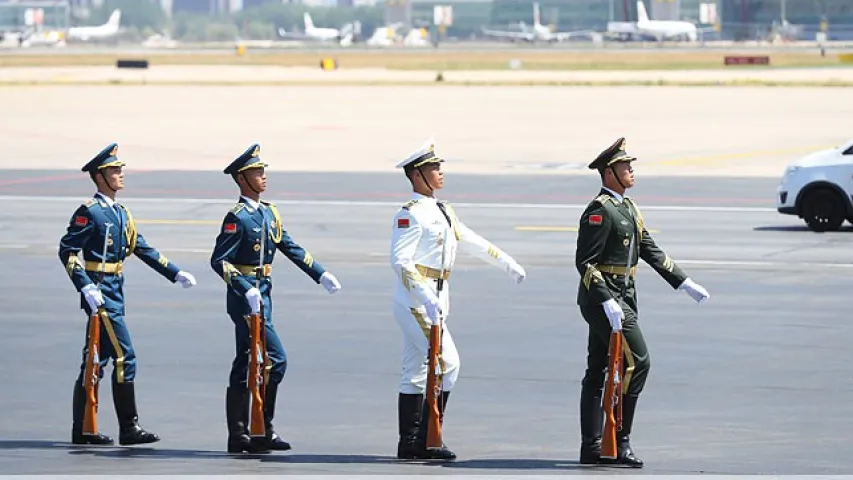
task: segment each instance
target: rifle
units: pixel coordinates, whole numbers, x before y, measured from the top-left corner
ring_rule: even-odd
[[[618,456],[616,433],[622,428],[623,385],[621,375],[623,367],[623,335],[621,330],[611,332],[608,353],[609,359],[608,363],[604,394],[602,398],[605,418],[601,451],[601,458],[616,460]],[[623,284],[621,290],[621,295],[624,300],[627,293],[627,285],[630,272],[634,243],[634,236],[632,235],[629,247]]]
[[[268,360],[264,332],[264,310],[262,299],[259,313],[250,315],[249,323],[250,331],[250,343],[248,377],[248,385],[250,393],[249,430],[250,435],[254,437],[264,437],[266,433],[263,407],[266,383],[264,373],[265,368]],[[256,271],[256,278],[255,287],[260,291],[261,280],[264,274],[265,247],[266,237],[266,220],[264,220],[264,226],[261,231],[259,255],[259,265]]]
[[[426,408],[430,410],[429,423],[427,427],[426,448],[441,448],[443,444],[441,428],[439,404],[438,403],[442,386],[442,369],[440,362],[442,327],[445,314],[441,313],[438,325],[432,324],[430,328],[428,359],[428,367],[426,393]],[[443,288],[445,272],[445,261],[447,246],[447,236],[445,231],[445,239],[442,247],[441,266],[437,283],[436,295],[439,300]]]
[[[104,321],[108,321],[107,313],[102,305],[96,311],[92,312],[89,322],[87,340],[86,366],[83,377],[83,385],[86,395],[86,402],[84,410],[82,433],[86,435],[98,435],[97,419],[98,397],[97,392],[97,387],[100,377],[99,355],[100,343],[100,320],[103,316]],[[99,276],[96,285],[99,288],[105,273],[105,267],[109,240],[112,223],[105,223],[106,229]]]

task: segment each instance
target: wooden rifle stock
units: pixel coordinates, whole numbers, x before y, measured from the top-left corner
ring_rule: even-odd
[[[623,338],[621,330],[611,332],[608,354],[609,358],[603,399],[604,415],[604,426],[601,450],[601,458],[616,459],[618,455],[617,442],[617,431],[621,430],[622,416],[622,373],[623,351],[622,346]]]
[[[430,329],[427,382],[426,391],[426,406],[429,410],[429,422],[427,429],[426,448],[441,448],[443,444],[441,429],[440,416],[438,405],[441,390],[440,375],[440,363],[439,354],[441,350],[441,326],[433,324]]]
[[[83,378],[83,385],[86,397],[82,431],[83,435],[94,435],[98,434],[97,417],[98,397],[96,389],[100,374],[99,369],[100,327],[100,319],[101,315],[106,315],[100,307],[90,318],[89,324],[87,350],[86,365]]]
[[[617,439],[617,432],[622,429],[623,381],[622,377],[623,371],[623,343],[624,337],[621,328],[611,332],[608,350],[608,364],[604,394],[602,399],[605,417],[601,453],[601,458],[616,460],[618,456]],[[635,232],[630,241],[621,291],[621,299],[626,298],[636,235],[636,223]]]
[[[102,317],[105,322],[109,321],[105,308],[100,305],[92,314],[90,318],[87,342],[87,351],[86,366],[84,372],[83,385],[86,396],[82,433],[90,435],[97,435],[98,431],[97,424],[97,409],[98,405],[97,384],[100,378],[99,366],[100,338],[100,323]],[[110,240],[112,223],[106,222],[105,231],[99,277],[96,285],[99,290],[104,277],[107,257]]]
[[[427,429],[426,448],[442,448],[443,445],[439,404],[438,404],[442,389],[442,373],[443,369],[440,363],[443,314],[441,314],[437,325],[433,324],[430,328],[428,359],[428,367],[426,393],[426,407],[429,411],[429,422]],[[436,288],[436,299],[441,302],[441,293],[444,287],[445,265],[447,250],[447,241],[443,241],[442,245],[441,266]],[[445,231],[444,239],[448,238],[448,232]]]
[[[259,313],[250,315],[250,345],[248,375],[248,385],[250,396],[249,425],[249,432],[251,437],[262,437],[266,436],[264,413],[265,385],[266,381],[265,372],[267,361],[267,354],[264,335],[265,327],[265,320],[263,298],[261,298]],[[259,253],[259,263],[255,271],[255,286],[260,294],[261,283],[264,273],[267,225],[264,219],[264,226],[261,230],[261,237],[257,245]]]
[[[250,396],[249,427],[249,432],[251,436],[261,437],[265,436],[265,425],[263,407],[263,373],[265,365],[266,350],[261,333],[263,328],[262,323],[262,318],[260,314],[252,314],[249,318],[250,338],[249,365],[248,372],[249,376],[248,381]]]

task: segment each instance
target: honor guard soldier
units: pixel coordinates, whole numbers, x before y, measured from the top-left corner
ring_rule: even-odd
[[[399,439],[396,457],[403,459],[433,459],[452,460],[457,456],[445,446],[438,448],[426,448],[426,439],[430,413],[425,403],[430,327],[449,315],[449,288],[437,290],[438,280],[442,274],[445,282],[450,275],[458,246],[502,269],[519,284],[526,276],[525,270],[509,255],[468,228],[455,214],[450,204],[435,198],[435,192],[443,187],[444,177],[440,164],[445,161],[436,155],[433,142],[429,141],[395,166],[403,169],[413,188],[411,199],[398,210],[393,221],[390,248],[390,260],[395,276],[393,311],[403,335],[402,374],[399,387],[398,402]],[[459,375],[460,360],[449,329],[442,323],[440,362],[442,367],[441,394],[437,401],[442,424],[449,395]]]
[[[226,301],[228,313],[235,326],[236,355],[233,361],[226,393],[226,416],[229,433],[227,447],[229,453],[259,453],[274,450],[290,450],[291,446],[274,431],[272,421],[274,417],[278,385],[283,379],[287,366],[286,353],[275,330],[272,319],[272,263],[277,249],[313,280],[323,285],[330,294],[337,292],[341,286],[337,279],[318,262],[285,231],[280,214],[275,204],[259,200],[266,187],[265,164],[261,161],[259,144],[254,144],[223,170],[225,174],[231,175],[239,187],[241,195],[237,203],[225,216],[211,258],[211,266],[227,285]],[[249,315],[263,313],[262,325],[269,361],[265,366],[265,391],[263,401],[265,436],[257,440],[249,437],[249,393],[247,381],[250,345]],[[258,273],[263,277],[255,287]],[[261,267],[260,257],[262,252],[264,257]]]
[[[174,283],[180,283],[185,289],[197,283],[192,275],[182,270],[151,246],[137,229],[130,211],[115,200],[117,192],[124,188],[123,162],[117,158],[118,146],[113,142],[82,167],[82,171],[88,172],[97,187],[97,193],[74,212],[59,245],[59,257],[76,289],[81,293],[81,306],[90,318],[102,305],[107,315],[100,315],[99,381],[103,376],[103,369],[111,357],[113,361],[112,393],[119,426],[119,444],[125,445],[159,442],[160,437],[139,427],[135,393],[136,358],[125,316],[123,261],[133,253],[146,264]],[[82,430],[85,404],[84,377],[88,347],[83,347],[83,360],[73,391],[73,411],[72,444],[113,444],[113,439],[103,434],[84,434]]]
[[[675,289],[683,290],[700,304],[709,298],[708,292],[689,278],[682,270],[655,242],[649,233],[637,204],[624,192],[635,184],[632,163],[637,159],[627,153],[625,139],[621,137],[587,166],[599,172],[603,186],[598,195],[587,207],[580,217],[575,263],[581,277],[577,300],[582,315],[589,327],[587,366],[581,389],[580,410],[581,435],[580,464],[612,463],[641,468],[644,462],[634,454],[629,441],[638,397],[643,389],[650,366],[648,350],[638,323],[635,283],[636,265],[641,258]],[[621,330],[624,338],[622,428],[617,434],[617,459],[600,458],[603,424],[602,392],[608,360],[608,349],[612,330]],[[622,297],[623,283],[626,291]]]

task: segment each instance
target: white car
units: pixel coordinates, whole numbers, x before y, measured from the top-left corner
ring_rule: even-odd
[[[811,230],[821,232],[839,229],[845,219],[853,223],[853,139],[842,146],[809,154],[790,164],[786,170],[777,191],[777,210],[783,214],[797,215],[804,220]]]

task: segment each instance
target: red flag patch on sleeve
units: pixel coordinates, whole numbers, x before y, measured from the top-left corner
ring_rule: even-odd
[[[603,216],[598,214],[593,214],[595,215],[590,215],[588,221],[590,225],[601,225],[603,221]]]
[[[236,233],[237,229],[237,227],[236,223],[226,223],[224,226],[223,231],[226,233]]]
[[[76,216],[74,220],[74,225],[77,226],[86,226],[88,222],[88,221],[87,217],[83,216]]]
[[[409,228],[410,224],[408,218],[401,218],[397,220],[397,228]]]

